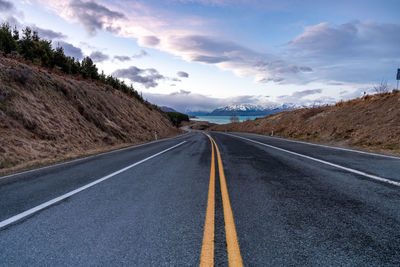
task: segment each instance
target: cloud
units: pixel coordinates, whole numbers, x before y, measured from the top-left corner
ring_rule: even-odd
[[[232,97],[218,98],[191,92],[191,91],[181,89],[175,92],[168,94],[157,94],[145,92],[142,94],[147,100],[160,106],[166,106],[171,107],[180,112],[199,111],[203,111],[210,112],[217,108],[223,107],[227,105],[250,104],[266,107],[276,107],[286,103],[286,104],[291,103],[301,105],[318,105],[333,104],[337,101],[334,98],[325,96],[318,97],[311,100],[306,98],[306,96],[322,93],[322,89],[305,90],[296,92],[289,96],[282,96],[276,103],[268,99],[271,97],[264,95],[244,95]]]
[[[16,26],[17,28],[21,28],[22,26],[18,20],[18,19],[13,16],[9,16],[3,19],[0,19],[0,22],[5,22],[7,23],[12,27]]]
[[[303,54],[310,56],[334,57],[338,59],[344,59],[342,56],[353,58],[358,57],[365,57],[370,58],[379,55],[392,56],[392,53],[398,49],[397,43],[400,43],[400,25],[396,24],[380,24],[373,22],[356,22],[358,21],[337,25],[325,22],[316,25],[305,27],[305,31],[288,43],[289,47],[293,52]]]
[[[192,92],[191,91],[183,90],[181,89],[180,91],[171,93],[170,95],[172,96],[175,95],[188,95]]]
[[[294,48],[294,49],[304,53],[318,53],[333,52],[333,51],[342,53],[342,52],[353,48],[356,41],[357,43],[357,38],[358,30],[355,24],[351,23],[343,24],[336,27],[329,24],[325,22],[315,25],[306,27],[304,32],[291,41],[289,42],[289,46]]]
[[[67,36],[60,32],[56,32],[50,29],[46,29],[39,27],[34,24],[26,25],[21,24],[17,18],[13,16],[8,16],[4,21],[5,22],[9,23],[12,27],[17,27],[17,29],[21,29],[26,27],[24,26],[29,26],[33,31],[37,31],[40,37],[41,38],[53,40],[51,39],[63,39],[67,38]],[[0,0],[0,7],[1,5],[1,1],[3,0]],[[4,20],[0,19],[0,22]],[[19,11],[15,12],[18,13],[18,12]]]
[[[276,55],[257,51],[230,41],[224,40],[218,35],[203,35],[204,30],[198,29],[204,24],[208,24],[208,20],[196,17],[190,17],[183,15],[171,14],[147,5],[143,2],[123,2],[117,5],[119,9],[112,9],[89,2],[83,2],[79,0],[65,0],[63,4],[47,0],[37,0],[45,3],[65,18],[74,21],[77,17],[87,30],[93,34],[98,30],[105,29],[109,26],[121,28],[117,35],[137,39],[139,45],[158,49],[180,57],[187,61],[215,65],[221,69],[232,71],[239,77],[253,76],[256,81],[271,82],[294,82],[298,76],[310,71],[312,67],[304,64],[300,65]],[[127,16],[126,10],[130,10]],[[87,21],[83,21],[84,16]]]
[[[273,103],[268,100],[266,96],[252,96],[246,95],[233,97],[223,98],[217,98],[195,93],[185,90],[178,90],[180,91],[173,92],[169,94],[163,94],[143,93],[143,96],[152,103],[154,103],[160,106],[168,106],[173,108],[178,111],[182,112],[195,111],[207,111],[209,112],[219,107],[234,104],[252,103],[256,104],[267,105]]]
[[[115,57],[114,55],[114,59],[116,59],[122,62],[128,61],[131,60],[131,57],[127,56],[120,56],[116,55]]]
[[[179,71],[178,73],[177,71],[177,76],[183,78],[188,78],[189,76],[189,74],[188,73],[183,71]]]
[[[139,44],[143,46],[155,47],[156,46],[159,44],[160,44],[161,40],[158,37],[154,36],[143,36],[139,38]]]
[[[6,12],[10,11],[14,9],[14,6],[11,2],[3,0],[0,0],[0,12]]]
[[[155,69],[151,68],[147,69],[141,69],[135,66],[131,66],[131,67],[124,69],[119,69],[117,70],[112,74],[120,78],[126,78],[134,82],[142,84],[145,88],[150,88],[158,86],[158,81],[167,78],[162,75]]]
[[[82,24],[90,35],[95,35],[98,30],[105,29],[110,32],[115,33],[118,31],[118,28],[113,26],[113,22],[118,19],[122,19],[125,18],[125,15],[119,12],[110,10],[110,9],[102,5],[96,3],[92,1],[86,2],[79,0],[74,0],[69,3],[70,10],[75,18]]]
[[[356,98],[364,96],[366,94],[372,94],[376,93],[373,88],[358,88],[350,92],[346,90],[340,92],[340,98],[344,100],[347,100]]]
[[[69,43],[63,41],[59,41],[55,43],[53,43],[53,47],[56,46],[60,46],[64,49],[64,53],[68,56],[73,57],[76,59],[82,59],[84,56],[82,51],[80,48],[73,45]]]
[[[318,94],[322,93],[322,89],[308,89],[310,90],[297,91],[293,93],[292,92],[292,97],[301,98],[305,97],[306,96],[317,94]]]
[[[140,50],[140,52],[132,56],[132,58],[141,58],[145,56],[148,56],[148,54],[145,50],[141,49],[143,50]]]
[[[179,0],[180,2],[185,3],[199,3],[205,5],[218,5],[218,6],[222,5],[226,5],[230,2],[227,0]]]
[[[109,56],[99,51],[95,51],[90,54],[90,58],[95,62],[101,62],[105,61],[109,59]]]
[[[277,81],[281,82],[287,79],[289,75],[299,74],[303,72],[308,72],[312,69],[307,66],[298,66],[294,64],[290,64],[286,61],[272,54],[260,53],[232,42],[222,40],[208,36],[192,35],[187,36],[171,37],[167,40],[167,50],[173,53],[182,56],[186,61],[199,62],[209,64],[214,64],[225,70],[230,70],[240,77],[247,76],[254,76],[257,81],[262,81],[266,82],[273,81]]]
[[[266,0],[176,0],[174,1],[178,1],[182,3],[193,3],[210,6],[223,6],[223,7],[235,5],[236,6],[243,5],[247,8],[251,7],[262,8],[275,9],[278,7],[286,6],[290,1],[286,1]]]
[[[230,59],[229,57],[219,56],[215,56],[197,55],[192,55],[190,60],[193,61],[205,63],[212,64],[220,63],[230,61]]]
[[[52,30],[48,29],[41,28],[35,25],[33,27],[32,25],[32,30],[37,31],[40,37],[46,39],[51,39],[49,40],[56,39],[63,39],[67,38],[67,36],[60,32],[56,32]]]
[[[108,26],[104,28],[106,29],[105,30],[113,34],[117,34],[121,31],[121,27],[117,26],[118,27]]]
[[[136,54],[130,57],[128,56],[117,56],[119,55],[114,56],[114,59],[116,59],[122,62],[128,61],[132,59],[132,58],[134,59],[141,58],[148,55],[148,53],[146,51],[142,49],[143,50],[141,50]]]
[[[106,6],[80,0],[53,1],[49,0],[37,0],[52,8],[63,17],[71,21],[79,21],[92,34],[101,29],[109,31],[124,37],[135,38],[141,46],[156,48],[188,61],[214,65],[223,70],[231,71],[239,77],[254,77],[254,81],[284,84],[305,84],[317,81],[324,82],[347,82],[356,83],[380,80],[384,78],[389,79],[388,75],[393,67],[393,62],[399,61],[398,44],[400,40],[400,24],[381,24],[369,21],[360,22],[354,21],[338,25],[325,22],[305,27],[304,31],[274,52],[262,51],[224,39],[217,32],[213,32],[210,20],[171,12],[160,9],[145,1],[109,1]],[[293,9],[293,1],[227,0],[182,0],[188,2],[216,5],[250,5],[254,7],[270,8],[274,10]],[[304,3],[311,7],[314,3]]]
[[[311,26],[306,27],[303,33],[298,36],[288,43],[288,52],[294,60],[305,63],[314,69],[312,78],[322,80],[329,80],[337,82],[361,82],[378,80],[387,75],[393,67],[390,62],[400,60],[400,55],[398,52],[398,45],[400,42],[400,24],[381,24],[369,21],[365,22],[355,21],[338,25],[326,22]]]
[[[303,99],[306,97],[311,95],[320,94],[322,93],[322,89],[308,89],[310,90],[305,90],[293,92],[291,95],[286,95],[278,96],[278,100],[281,102],[285,103],[306,104],[306,103],[312,101],[316,101],[314,100],[310,100],[308,101]]]

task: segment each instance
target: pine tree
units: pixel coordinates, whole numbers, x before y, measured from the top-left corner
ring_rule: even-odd
[[[17,44],[13,37],[11,32],[10,25],[7,23],[3,23],[0,28],[0,50],[7,54],[11,53],[12,51],[16,51],[17,49]]]

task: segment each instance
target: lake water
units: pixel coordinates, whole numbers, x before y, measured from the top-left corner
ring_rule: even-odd
[[[231,116],[196,116],[196,118],[190,118],[190,120],[197,121],[206,121],[211,123],[220,124],[224,124],[232,122],[230,120]],[[255,118],[264,117],[267,115],[261,115],[259,116],[238,116],[240,122],[248,120],[254,120]]]

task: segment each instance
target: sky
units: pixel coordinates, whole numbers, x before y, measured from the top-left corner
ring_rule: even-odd
[[[374,86],[385,80],[391,89],[396,86],[395,76],[400,64],[400,0],[354,0],[350,1],[302,0],[150,0],[143,1],[119,0],[90,1],[86,0],[0,0],[0,19],[18,27],[29,26],[38,31],[41,37],[52,40],[53,46],[62,46],[66,54],[78,58],[90,56],[100,70],[131,83],[149,101],[161,106],[169,106],[182,112],[193,111],[210,111],[218,107],[234,104],[250,104],[266,106],[288,103],[303,105],[333,103],[362,96],[364,92],[373,94]]]

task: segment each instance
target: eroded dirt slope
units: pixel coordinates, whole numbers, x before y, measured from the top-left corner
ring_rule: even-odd
[[[86,81],[80,81],[68,76],[52,73],[34,66],[30,66],[11,59],[0,57],[0,174],[13,169],[52,162],[134,144],[143,143],[154,139],[155,130],[159,138],[174,136],[180,133],[170,122],[166,115],[150,105],[143,104],[134,98],[108,86]]]

